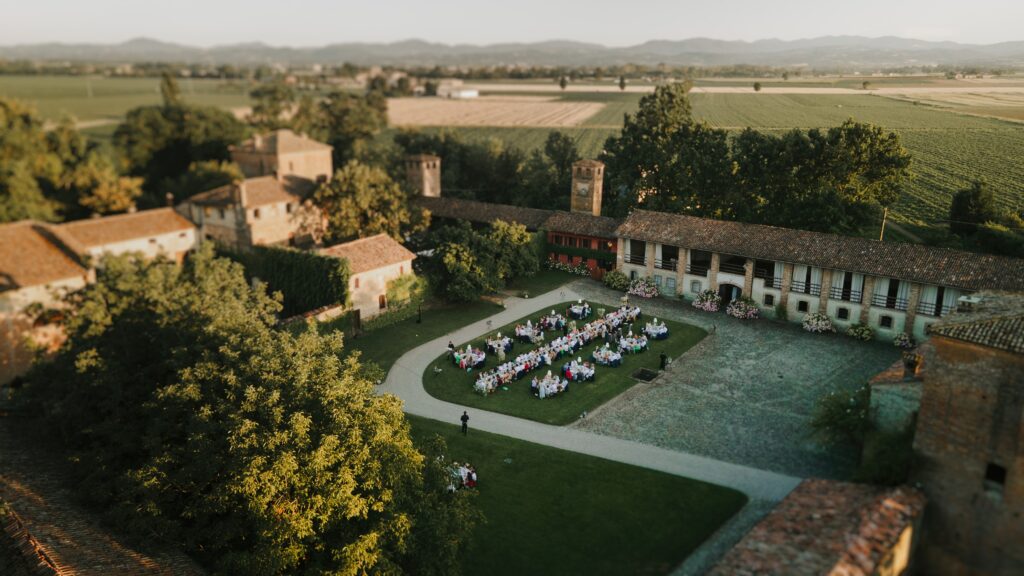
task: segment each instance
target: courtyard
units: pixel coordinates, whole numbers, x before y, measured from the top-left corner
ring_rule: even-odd
[[[899,351],[890,344],[878,342],[863,343],[839,334],[826,335],[804,332],[799,325],[779,323],[768,320],[741,321],[720,313],[709,313],[693,309],[688,302],[660,298],[651,300],[635,299],[646,313],[707,329],[709,335],[674,362],[666,372],[652,384],[638,384],[574,425],[579,429],[795,476],[848,477],[856,463],[854,454],[823,450],[811,439],[808,424],[818,398],[832,390],[856,388],[898,359]],[[592,281],[577,281],[570,288],[586,298],[609,301],[620,295]]]

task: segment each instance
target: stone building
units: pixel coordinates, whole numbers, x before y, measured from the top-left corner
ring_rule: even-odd
[[[923,387],[914,446],[916,459],[910,478],[929,496],[920,558],[921,574],[1024,574],[1024,293],[979,292],[964,302],[958,310],[930,327],[931,339],[919,349],[924,358]]]
[[[694,297],[703,290],[713,290],[721,294],[724,303],[740,297],[749,297],[769,315],[783,308],[787,317],[798,322],[809,312],[825,312],[841,330],[857,322],[871,326],[882,339],[891,339],[902,331],[924,339],[928,327],[955,308],[959,296],[982,289],[1024,290],[1024,260],[897,242],[880,242],[862,238],[640,210],[633,211],[618,228],[618,268],[632,277],[652,277],[665,293]]]
[[[908,487],[887,488],[819,479],[807,479],[802,482],[717,563],[710,572],[711,576],[785,575],[790,576],[899,576],[908,572],[916,543],[925,499],[921,493]]]
[[[297,135],[290,130],[282,129],[263,135],[257,135],[230,149],[231,158],[241,168],[245,178],[254,178],[262,176],[294,176],[314,182],[329,181],[333,174],[332,147],[302,135]]]
[[[347,308],[358,311],[360,319],[370,318],[388,310],[388,289],[390,283],[400,278],[413,275],[412,262],[416,256],[385,233],[321,249],[320,254],[348,260],[350,275],[348,290],[349,300]]]
[[[309,180],[292,176],[263,176],[240,181],[192,196],[178,208],[186,214],[199,230],[200,238],[239,248],[245,248],[257,245],[290,245],[302,241],[305,214],[303,207],[304,200],[313,190],[315,185]]]
[[[411,190],[421,197],[441,197],[441,180],[440,173],[441,158],[435,155],[421,154],[408,156],[405,160],[407,182]]]
[[[122,254],[132,252],[140,253],[147,258],[153,258],[161,254],[181,264],[186,254],[197,247],[198,239],[195,225],[170,208],[161,208],[137,212],[68,222],[53,227],[56,237],[68,248],[76,253],[86,262],[94,262],[104,254]]]
[[[601,216],[604,169],[604,163],[594,160],[581,160],[573,163],[572,170],[571,213],[588,213],[594,216]]]

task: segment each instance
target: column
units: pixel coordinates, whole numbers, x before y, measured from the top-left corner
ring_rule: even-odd
[[[748,258],[745,262],[744,267],[745,271],[744,278],[744,283],[742,292],[742,296],[748,298],[752,298],[752,294],[754,266],[754,260]]]
[[[717,276],[720,264],[720,254],[712,252],[711,263],[708,273],[709,285],[709,289],[716,291],[718,290],[718,283]]]
[[[645,258],[646,268],[646,276],[653,278],[654,273],[655,251],[655,242],[646,242],[646,254]]]
[[[861,324],[867,325],[869,321],[869,313],[871,305],[871,301],[875,280],[874,276],[865,275],[862,292],[862,300],[860,316],[859,320]]]
[[[905,322],[904,331],[913,337],[914,333],[914,323],[916,319],[916,309],[919,303],[921,290],[921,285],[917,283],[911,283],[908,298],[907,309],[905,313]]]
[[[616,270],[622,270],[625,259],[625,248],[627,240],[622,238],[617,238],[616,243]]]
[[[829,269],[822,269],[821,291],[819,301],[819,311],[822,313],[827,313],[827,308],[828,304],[833,272]]]
[[[783,274],[780,287],[780,292],[781,292],[778,304],[785,308],[787,308],[793,273],[793,264],[785,261],[783,268]]]
[[[685,278],[684,278],[686,266],[689,258],[688,249],[679,248],[679,261],[676,270],[676,279],[677,293],[681,294],[686,291],[684,284]]]

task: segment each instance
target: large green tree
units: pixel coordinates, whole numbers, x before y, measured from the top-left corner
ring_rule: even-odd
[[[411,206],[407,192],[381,168],[367,165],[352,159],[336,172],[332,180],[321,185],[312,198],[328,220],[327,236],[332,242],[384,233],[400,240],[404,235],[424,229],[429,223],[429,217],[424,210]]]
[[[68,338],[53,360],[39,366],[29,376],[21,394],[71,450],[80,473],[82,494],[108,512],[108,518],[122,529],[154,541],[178,544],[219,573],[270,575],[289,573],[327,574],[418,573],[419,565],[441,567],[431,573],[456,572],[460,554],[478,517],[466,492],[439,498],[437,474],[412,445],[398,399],[376,394],[355,353],[343,361],[341,334],[321,336],[312,328],[296,336],[274,327],[279,304],[246,281],[238,264],[215,258],[209,246],[180,266],[161,259],[145,262],[126,256],[106,258],[95,283],[77,296],[66,326]]]
[[[287,126],[289,122],[284,117],[294,103],[295,99],[295,91],[281,79],[278,78],[270,82],[259,85],[250,92],[253,103],[252,111],[248,119],[249,123],[261,130],[273,130]]]
[[[170,194],[175,202],[180,201],[193,195],[229,184],[235,181],[243,179],[243,173],[238,165],[229,161],[208,160],[191,163],[186,172],[176,178],[166,181],[163,188],[166,194]]]
[[[387,124],[386,107],[386,98],[376,96],[374,92],[363,96],[348,92],[336,91],[327,95],[317,106],[313,128],[310,132],[312,136],[333,146],[334,164],[340,166],[350,160],[363,157],[374,138]]]
[[[114,133],[114,144],[124,159],[131,175],[144,178],[144,188],[147,194],[143,203],[150,205],[164,205],[163,193],[169,182],[186,173],[192,163],[210,160],[225,161],[229,159],[229,146],[238,143],[245,136],[245,126],[229,112],[215,108],[185,104],[176,95],[176,88],[165,88],[165,100],[162,105],[138,107],[129,111]]]
[[[987,222],[997,222],[1001,215],[995,201],[995,194],[985,181],[974,181],[970,187],[957,191],[952,198],[949,214],[949,225],[950,231],[956,234],[967,235],[973,234],[978,230],[978,226]]]
[[[23,219],[33,219],[53,221],[58,219],[59,202],[47,194],[58,186],[63,170],[60,158],[49,148],[42,121],[33,109],[13,99],[0,98],[0,222],[8,222]]]
[[[435,284],[446,299],[454,301],[472,301],[484,294],[501,289],[510,279],[534,275],[539,267],[539,256],[534,248],[532,236],[523,225],[496,220],[485,230],[475,230],[466,222],[444,227],[434,232],[430,238],[435,250],[427,263],[428,273],[433,276]]]

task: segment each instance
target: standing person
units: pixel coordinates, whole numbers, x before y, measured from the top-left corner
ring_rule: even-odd
[[[660,368],[661,370],[665,370],[667,366],[667,356],[663,351],[660,355]]]
[[[467,435],[469,418],[468,414],[465,410],[460,419],[462,424],[462,432],[464,436]]]

